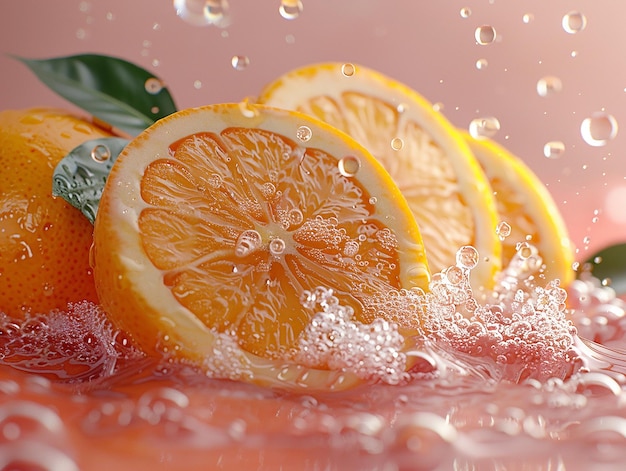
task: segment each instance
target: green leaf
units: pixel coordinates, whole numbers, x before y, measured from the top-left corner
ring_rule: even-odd
[[[593,276],[601,280],[605,279],[610,280],[610,285],[616,292],[620,296],[626,293],[626,243],[623,243],[610,246],[601,250],[590,257],[586,262],[583,270],[590,270]]]
[[[130,140],[115,137],[90,140],[75,148],[57,164],[53,173],[53,195],[62,197],[72,205],[80,210],[90,221],[94,223],[105,182],[115,161],[120,153]]]
[[[125,60],[103,55],[85,54],[41,60],[16,57],[33,71],[42,82],[59,95],[100,119],[134,136],[138,134],[157,120],[176,111],[174,102],[168,90],[160,79],[144,69]]]

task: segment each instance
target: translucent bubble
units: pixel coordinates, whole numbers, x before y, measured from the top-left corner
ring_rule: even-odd
[[[350,240],[345,243],[343,252],[345,256],[349,257],[353,257],[354,256],[359,252],[360,246],[359,242],[352,240]]]
[[[102,144],[98,144],[92,149],[90,154],[92,159],[98,163],[102,163],[106,161],[111,157],[111,152],[107,145]]]
[[[377,201],[377,197],[373,196],[369,198],[369,203],[372,204],[376,204],[378,200]]]
[[[351,77],[355,74],[356,70],[356,67],[351,63],[346,63],[342,65],[341,70],[343,75],[347,77]]]
[[[461,8],[460,15],[463,18],[468,18],[471,16],[472,12],[470,8],[468,7]]]
[[[516,250],[520,257],[520,258],[525,259],[524,260],[529,258],[533,253],[533,251],[531,245],[527,242],[523,242],[516,244]]]
[[[487,59],[481,58],[482,59],[478,59],[475,64],[476,69],[481,70],[483,70],[487,68],[488,67],[488,63]]]
[[[239,236],[236,242],[235,249],[235,255],[239,257],[244,257],[257,250],[262,246],[262,238],[259,232],[255,230],[244,230]]]
[[[205,17],[209,20],[209,23],[220,27],[226,27],[230,23],[229,18],[228,12],[229,6],[227,0],[206,0],[204,10]]]
[[[144,86],[145,90],[150,94],[155,95],[159,93],[162,90],[164,86],[162,81],[157,78],[153,77],[151,77],[145,81]]]
[[[581,128],[581,134],[586,143],[596,147],[605,145],[617,135],[618,129],[618,124],[616,119],[610,114],[603,112],[594,112],[592,116],[582,121]]]
[[[174,0],[173,4],[178,17],[190,24],[196,26],[205,26],[213,24],[219,26],[225,26],[226,16],[228,8],[228,4],[226,0]]]
[[[488,25],[482,25],[484,26],[477,27],[475,31],[475,38],[477,43],[481,45],[486,45],[490,44],[494,42],[496,38],[496,30],[492,26]]]
[[[457,265],[463,268],[472,269],[478,264],[479,258],[479,254],[477,250],[472,246],[463,246],[457,251],[456,256],[456,261]]]
[[[294,225],[296,226],[302,223],[304,219],[304,216],[302,212],[298,209],[294,208],[294,209],[290,210],[288,214],[290,225]]]
[[[496,233],[501,241],[502,241],[511,234],[511,226],[506,222],[502,221],[497,225],[496,229]]]
[[[393,150],[398,151],[402,149],[404,145],[404,141],[400,138],[395,138],[391,140],[391,147]]]
[[[556,159],[560,158],[563,154],[565,150],[565,144],[560,141],[550,141],[544,145],[543,152],[545,157],[552,159]]]
[[[484,137],[493,137],[500,129],[500,123],[498,119],[494,117],[486,117],[484,118],[478,118],[474,119],[470,122],[469,129],[469,133],[476,139]]]
[[[308,126],[302,125],[303,126],[299,126],[296,132],[296,136],[300,141],[305,142],[309,141],[311,139],[312,135],[312,131]]]
[[[343,176],[347,177],[351,177],[355,176],[360,168],[360,161],[357,157],[353,156],[347,156],[340,159],[338,163],[338,167],[339,171]]]
[[[534,15],[531,13],[527,13],[523,15],[522,19],[523,23],[527,24],[533,21],[534,19]]]
[[[288,20],[293,20],[299,17],[300,14],[303,10],[303,5],[301,0],[281,0],[281,3],[279,7],[279,12],[282,17]]]
[[[274,255],[279,255],[283,253],[286,247],[286,245],[283,239],[279,238],[275,238],[270,241],[269,246],[270,253]]]
[[[231,64],[234,69],[239,71],[243,70],[247,68],[250,62],[249,58],[247,56],[241,55],[234,55],[231,60]]]
[[[545,76],[538,80],[536,88],[537,88],[537,93],[542,97],[547,97],[557,93],[562,90],[562,83],[559,77],[551,76]]]
[[[202,86],[202,82],[199,80],[195,80],[193,84],[193,85],[195,89],[200,89]]]
[[[562,21],[562,26],[565,31],[570,34],[575,34],[585,29],[587,21],[585,15],[576,11],[572,11],[563,16]]]

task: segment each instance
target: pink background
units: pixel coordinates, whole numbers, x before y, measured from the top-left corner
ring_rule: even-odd
[[[90,52],[120,56],[152,71],[167,83],[180,109],[215,102],[236,101],[259,92],[263,85],[287,70],[316,61],[347,61],[371,66],[415,88],[433,103],[442,103],[444,113],[455,125],[466,128],[474,117],[497,116],[502,126],[495,139],[524,159],[544,181],[560,206],[581,259],[611,242],[626,241],[626,125],[609,144],[596,148],[585,143],[579,131],[582,120],[601,109],[613,115],[619,123],[626,123],[626,62],[624,58],[626,3],[607,0],[527,0],[521,1],[491,0],[302,0],[304,8],[297,20],[287,20],[278,15],[279,0],[230,0],[230,26],[192,26],[177,16],[171,0],[48,0],[2,1],[0,13],[0,51],[36,59]],[[39,106],[73,107],[49,91],[22,65],[4,54],[0,59],[0,109]],[[563,15],[576,10],[587,16],[587,28],[576,34],[567,34],[561,24]],[[545,75],[561,78],[563,91],[548,97],[538,96],[536,82]],[[473,30],[482,25],[492,25],[498,33],[496,42],[483,46],[476,43]],[[545,142],[559,140],[567,146],[560,159],[548,159],[542,154]],[[246,55],[251,63],[242,71],[230,66],[233,55]],[[478,71],[475,62],[486,58],[488,66]],[[459,13],[464,6],[472,11],[467,19]],[[532,21],[523,22],[524,14],[532,15]]]

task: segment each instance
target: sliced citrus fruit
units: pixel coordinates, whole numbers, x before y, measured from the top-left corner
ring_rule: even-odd
[[[574,250],[563,219],[554,201],[546,187],[525,163],[502,146],[487,138],[476,139],[466,132],[461,131],[488,178],[495,196],[500,222],[506,224],[506,232],[503,236],[503,265],[506,267],[516,253],[524,248],[525,241],[536,247],[545,265],[543,273],[547,280],[558,279],[565,285],[573,279],[574,273],[572,266],[574,259]]]
[[[383,165],[400,188],[417,220],[423,237],[430,269],[435,272],[454,264],[456,251],[462,246],[473,245],[479,252],[482,260],[472,274],[473,287],[492,286],[494,273],[500,268],[500,243],[495,233],[496,207],[488,182],[468,147],[452,125],[420,95],[408,87],[365,67],[352,64],[327,63],[307,66],[285,74],[264,89],[257,102],[303,112],[316,117],[348,133],[369,150]]]
[[[181,111],[161,120],[131,142],[116,161],[105,186],[94,228],[94,269],[100,300],[114,322],[127,331],[145,350],[155,352],[157,338],[186,358],[201,359],[216,355],[216,344],[220,342],[231,365],[237,362],[252,380],[261,381],[295,350],[299,336],[309,324],[314,313],[303,305],[303,296],[320,285],[333,289],[337,300],[354,309],[356,319],[368,323],[378,314],[367,311],[367,296],[391,290],[428,287],[429,275],[419,230],[401,193],[379,163],[348,135],[303,114],[255,105],[225,104]],[[302,373],[298,366],[282,371],[281,381]],[[316,375],[306,373],[311,382]]]

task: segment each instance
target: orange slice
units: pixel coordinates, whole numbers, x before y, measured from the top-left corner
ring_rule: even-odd
[[[316,117],[348,133],[367,148],[386,168],[404,195],[419,225],[426,249],[429,266],[434,273],[455,264],[455,253],[461,246],[472,245],[479,251],[482,260],[472,274],[473,287],[492,287],[495,272],[500,268],[501,245],[495,233],[497,215],[494,198],[486,178],[468,147],[452,125],[421,96],[410,88],[365,67],[352,64],[327,63],[307,66],[285,74],[264,89],[257,102],[303,112]]]
[[[303,305],[302,296],[319,286],[332,288],[340,304],[353,307],[357,321],[370,322],[377,314],[366,309],[368,296],[397,289],[428,286],[429,275],[419,230],[402,195],[382,166],[361,146],[339,130],[299,113],[252,105],[223,104],[182,111],[161,120],[132,141],[117,160],[106,183],[95,224],[94,271],[101,303],[116,324],[127,331],[145,351],[174,350],[177,356],[201,361],[221,355],[233,375],[262,383],[289,382],[302,373],[301,367],[283,362],[296,350],[299,337],[315,313]],[[307,382],[327,384],[328,377],[307,372]]]
[[[461,131],[486,174],[495,196],[500,221],[506,223],[511,232],[503,240],[503,265],[507,266],[515,254],[524,248],[526,242],[535,246],[545,265],[543,274],[547,280],[559,279],[564,286],[574,279],[573,265],[574,259],[574,250],[562,217],[554,201],[546,187],[528,166],[502,146],[487,138],[474,139],[469,133]]]

